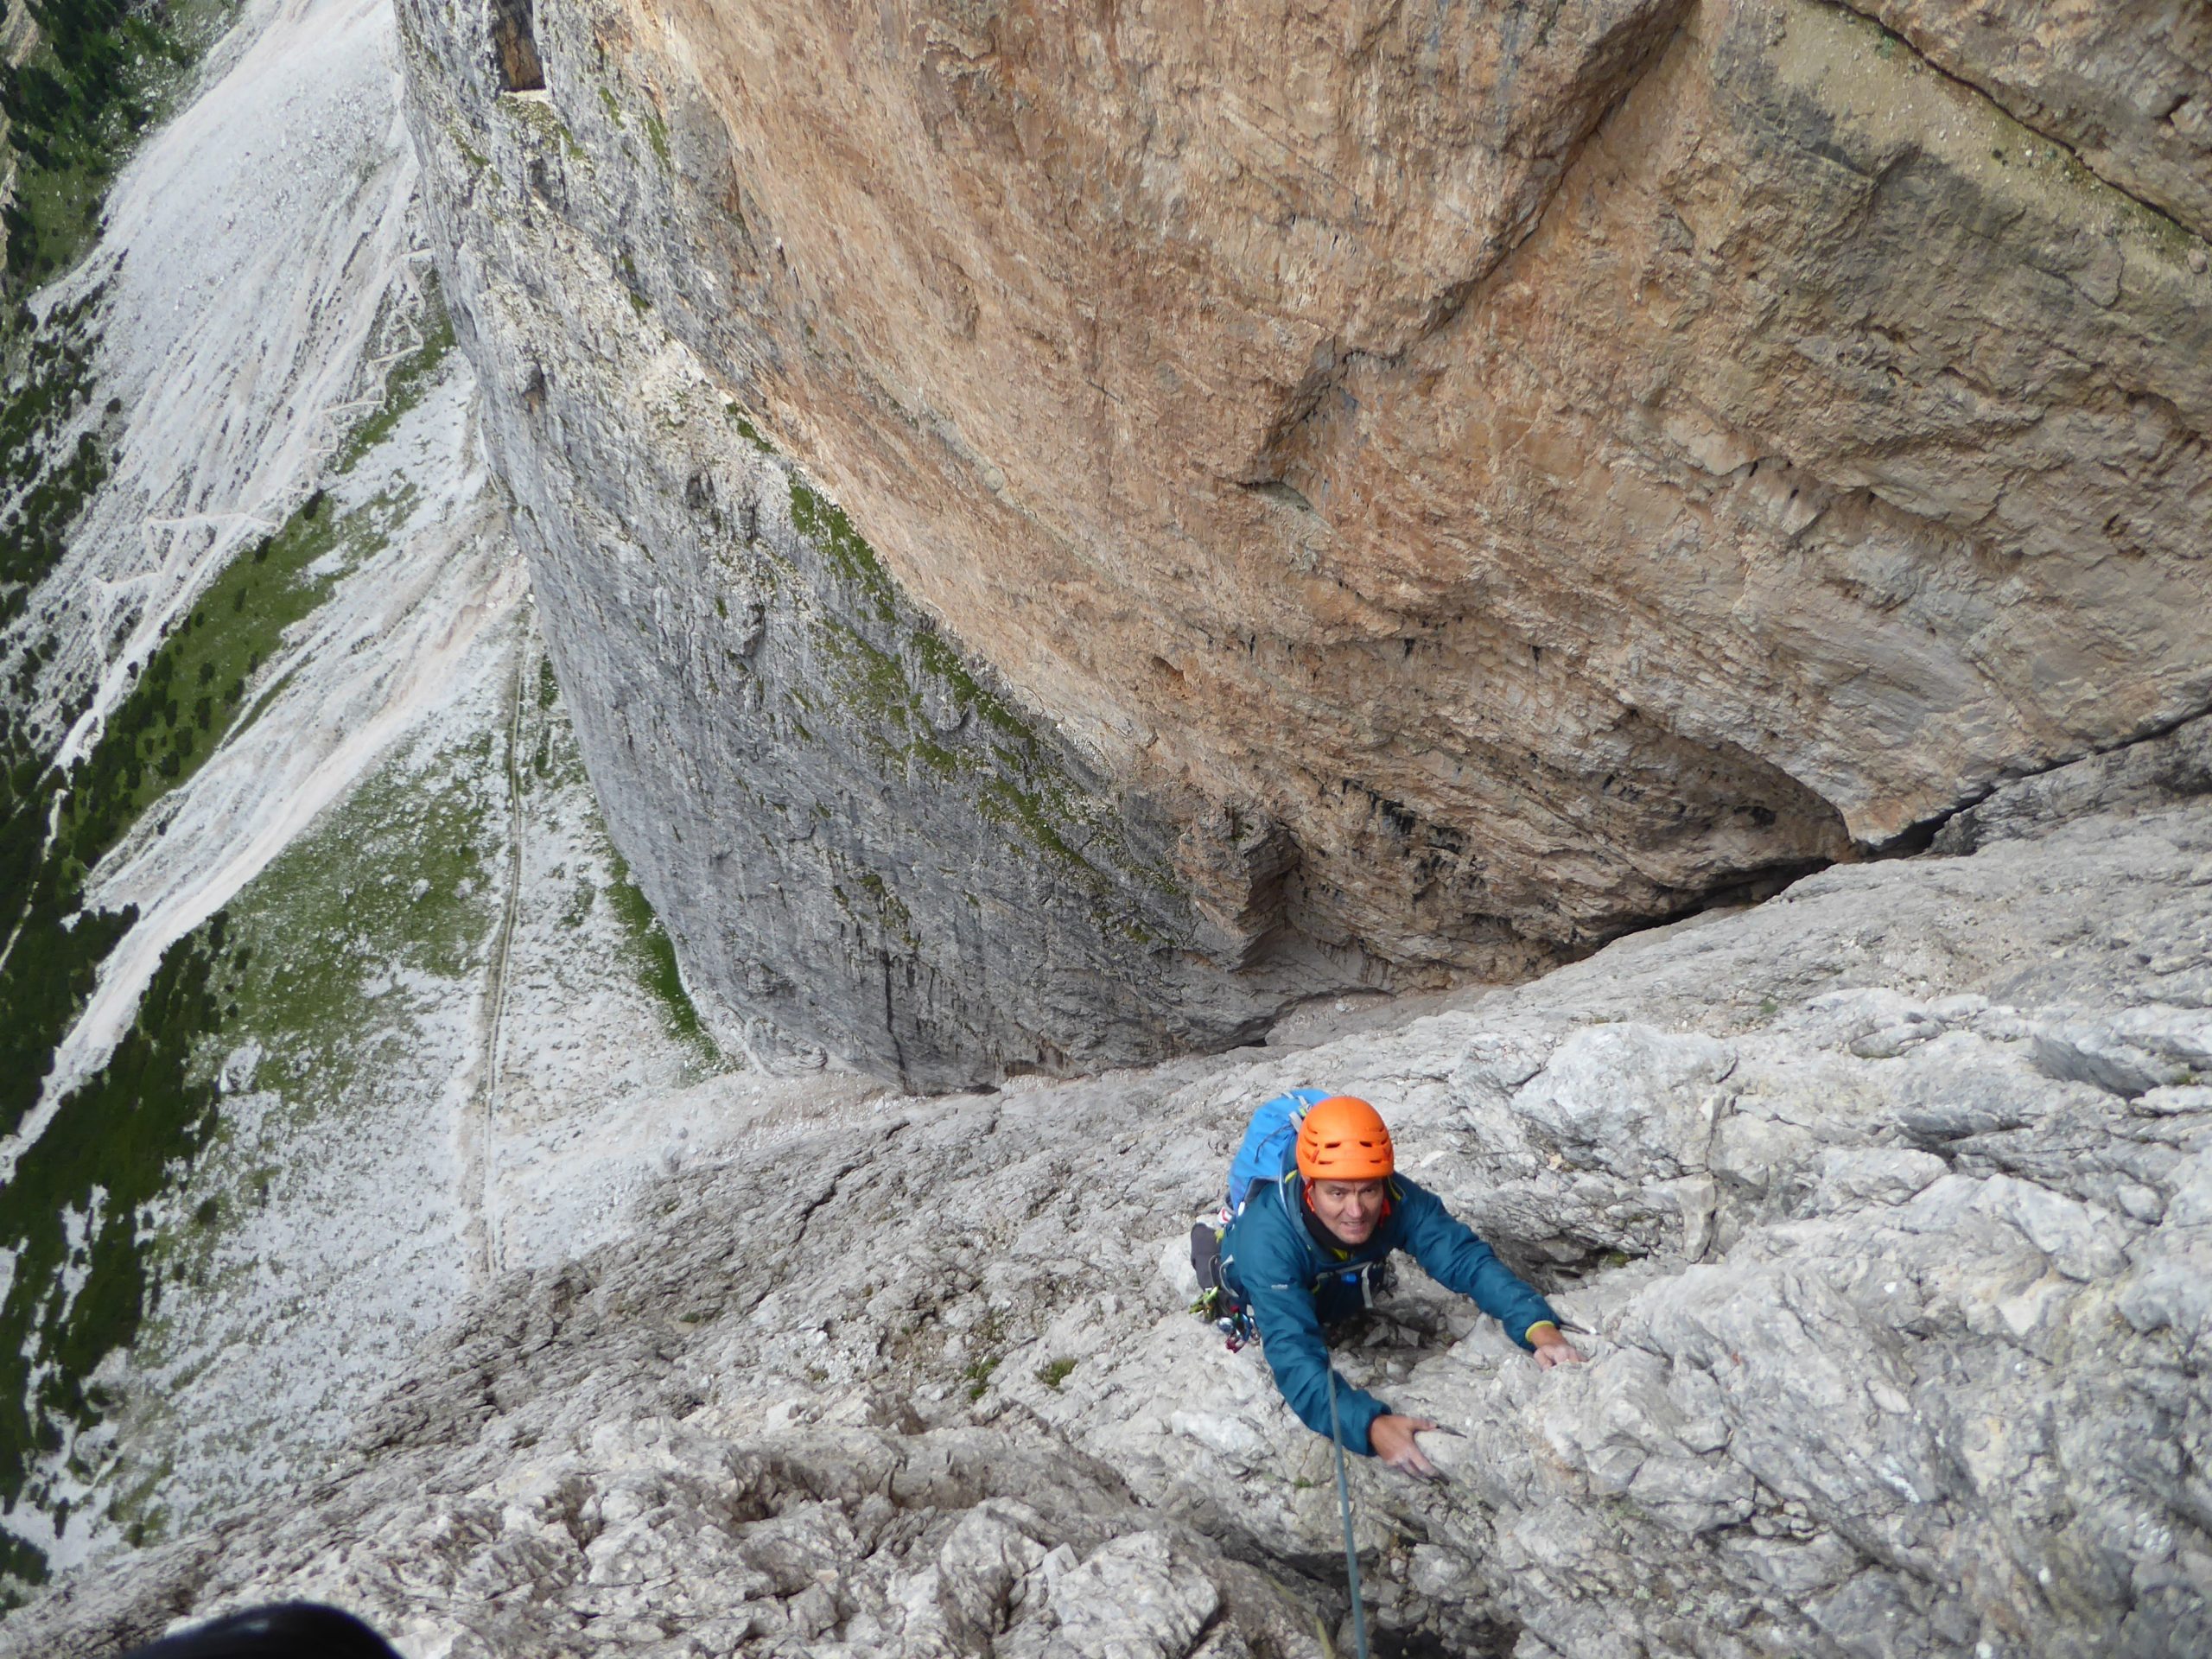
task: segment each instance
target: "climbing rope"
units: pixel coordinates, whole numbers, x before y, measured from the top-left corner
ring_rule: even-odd
[[[1332,1434],[1336,1462],[1336,1471],[1357,1659],[1369,1659],[1360,1577],[1356,1549],[1344,1450],[1341,1436],[1332,1366],[1325,1366]]]

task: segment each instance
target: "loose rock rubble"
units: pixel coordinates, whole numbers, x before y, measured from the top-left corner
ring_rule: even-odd
[[[1551,1656],[2172,1655],[2212,1647],[2206,1355],[2212,1283],[2212,807],[2158,802],[2053,827],[2024,823],[1974,855],[1834,868],[1762,906],[1638,937],[1540,982],[1332,1041],[947,1100],[879,1098],[760,1122],[741,1152],[656,1187],[622,1243],[499,1286],[364,1421],[350,1471],[326,1485],[70,1581],[0,1628],[7,1652],[91,1656],[180,1620],[283,1594],[329,1596],[392,1630],[407,1653],[1302,1655],[1350,1649],[1329,1451],[1276,1398],[1261,1363],[1185,1313],[1187,1224],[1211,1205],[1246,1111],[1269,1090],[1311,1080],[1369,1095],[1390,1114],[1405,1162],[1554,1295],[1592,1363],[1541,1374],[1471,1308],[1410,1271],[1394,1300],[1340,1344],[1346,1375],[1454,1431],[1424,1437],[1447,1478],[1428,1485],[1357,1461],[1357,1534],[1382,1650]]]

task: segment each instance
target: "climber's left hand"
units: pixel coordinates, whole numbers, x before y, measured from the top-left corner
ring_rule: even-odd
[[[1563,1335],[1554,1330],[1537,1338],[1533,1356],[1540,1367],[1547,1370],[1563,1363],[1586,1363],[1586,1357],[1568,1342]]]

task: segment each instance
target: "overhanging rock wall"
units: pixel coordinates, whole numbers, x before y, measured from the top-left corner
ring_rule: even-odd
[[[2015,777],[2159,730],[2212,704],[2212,620],[2202,538],[2212,498],[2212,299],[2202,193],[2204,29],[2140,6],[2046,26],[2031,10],[1895,0],[1874,21],[1826,3],[1593,0],[1411,16],[1394,8],[540,3],[499,17],[531,30],[543,91],[503,92],[517,54],[482,4],[404,0],[411,112],[462,337],[485,373],[491,446],[515,494],[555,654],[611,824],[709,1004],[918,1085],[1139,1059],[1246,1037],[1292,998],[1344,986],[1523,971],[1713,893],[1897,840]]]

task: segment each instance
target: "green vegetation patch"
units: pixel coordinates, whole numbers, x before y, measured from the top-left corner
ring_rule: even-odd
[[[414,762],[389,761],[242,891],[219,919],[169,951],[141,1005],[137,1030],[94,1083],[67,1096],[0,1198],[0,1242],[23,1251],[1,1320],[10,1354],[29,1346],[29,1367],[0,1375],[0,1471],[38,1507],[63,1513],[38,1476],[38,1464],[122,1403],[85,1381],[106,1355],[145,1340],[164,1281],[188,1278],[204,1296],[217,1236],[232,1216],[266,1204],[275,1178],[264,1142],[234,1146],[216,1110],[218,1074],[227,1056],[251,1061],[229,1081],[275,1095],[264,1124],[372,1109],[379,1089],[422,1085],[420,1009],[450,996],[446,986],[480,975],[499,906],[495,883],[504,830],[493,734],[479,732]],[[99,1476],[111,1515],[138,1542],[159,1531],[145,1471],[62,1466],[79,1481]],[[156,1232],[139,1211],[196,1165],[206,1185]],[[83,1239],[77,1223],[92,1190],[105,1192],[99,1232],[77,1257],[56,1257],[54,1237]],[[95,1270],[73,1300],[55,1292],[90,1262]]]
[[[318,493],[276,533],[231,563],[149,659],[132,690],[114,711],[90,760],[72,778],[71,799],[56,843],[88,869],[158,796],[194,775],[247,709],[247,685],[289,629],[324,601],[338,577],[338,561],[325,561],[348,537],[375,531],[393,504],[383,503],[347,522]]]
[[[135,918],[133,912],[80,914],[87,875],[161,795],[193,774],[245,713],[246,685],[286,631],[322,601],[337,575],[323,561],[348,537],[365,541],[378,534],[404,503],[386,499],[343,520],[318,495],[300,509],[281,531],[228,566],[149,660],[132,690],[112,713],[91,754],[63,776],[15,741],[0,812],[0,937],[14,931],[0,964],[0,1128],[12,1129],[37,1099],[56,1046],[88,994],[100,963]]]
[[[66,550],[68,532],[111,469],[110,448],[99,427],[82,419],[93,392],[92,359],[99,340],[93,318],[104,286],[52,311],[41,321],[19,304],[0,327],[0,628],[22,614],[29,590],[47,575]],[[17,665],[15,696],[23,697],[39,662],[29,656]]]
[[[164,792],[189,777],[250,712],[245,687],[286,631],[323,600],[348,554],[378,541],[406,503],[389,497],[344,516],[319,497],[222,573],[153,655],[86,758],[65,773],[46,762],[0,710],[0,1124],[12,1131],[38,1101],[59,1044],[88,998],[102,963],[136,920],[136,911],[86,912],[84,892],[89,874]],[[166,953],[141,1003],[136,1022],[100,1073],[63,1099],[0,1193],[0,1237],[17,1255],[0,1325],[0,1499],[22,1497],[32,1463],[98,1419],[110,1403],[85,1380],[108,1354],[134,1341],[151,1294],[137,1212],[163,1189],[174,1165],[197,1154],[213,1122],[212,1083],[194,1064],[194,1044],[216,1033],[249,979],[250,948],[226,955],[226,918],[219,917]],[[0,1559],[0,1573],[35,1582],[43,1566],[26,1546]]]
[[[421,336],[417,344],[395,363],[388,373],[378,409],[350,435],[337,458],[337,472],[349,473],[367,453],[387,437],[402,418],[418,404],[435,382],[437,370],[455,343],[454,323],[434,270],[424,275],[423,307],[414,321]]]
[[[896,938],[910,950],[918,949],[919,943],[910,909],[876,872],[868,869],[849,878],[853,891],[849,891],[845,881],[832,882],[830,893],[841,909],[856,920],[865,920],[875,932]]]
[[[702,1021],[683,983],[671,939],[642,892],[631,880],[627,862],[616,852],[613,861],[614,880],[608,891],[609,899],[626,928],[636,954],[639,981],[664,1005],[669,1031],[695,1052],[699,1060],[711,1071],[721,1066],[720,1052]]]
[[[14,796],[0,837],[10,868],[0,880],[0,908],[13,909],[15,934],[0,969],[0,1124],[11,1132],[35,1103],[52,1065],[54,1051],[92,989],[101,963],[137,918],[135,908],[81,914],[82,869],[41,855],[48,806],[54,794],[48,772]],[[17,772],[39,766],[35,760],[18,763]],[[25,863],[32,868],[27,880],[19,873]]]
[[[1003,1356],[993,1355],[976,1360],[965,1368],[963,1374],[968,1383],[968,1397],[971,1402],[979,1401],[989,1388],[992,1376],[1001,1363]]]
[[[725,413],[736,427],[741,435],[759,452],[772,457],[779,453],[776,448],[746,416],[736,402],[725,402]]]
[[[1055,1357],[1036,1371],[1037,1379],[1056,1392],[1059,1390],[1067,1376],[1077,1368],[1077,1362],[1074,1357]]]
[[[112,1404],[89,1378],[105,1357],[132,1342],[155,1293],[143,1212],[203,1146],[216,1120],[216,1087],[194,1062],[201,1040],[221,1026],[221,1002],[236,974],[235,958],[226,951],[226,916],[219,914],[166,952],[143,996],[134,1024],[99,1074],[66,1096],[48,1130],[25,1149],[11,1179],[0,1189],[0,1237],[15,1254],[14,1268],[0,1313],[0,1494],[10,1507],[24,1496],[35,1460],[67,1445],[68,1429],[90,1427]],[[19,1578],[42,1578],[41,1565],[22,1557],[11,1564]],[[73,1465],[67,1472],[81,1481],[94,1471]]]
[[[672,940],[607,836],[572,728],[563,713],[556,712],[560,693],[547,655],[536,657],[536,736],[520,733],[521,745],[534,745],[531,766],[518,784],[525,796],[550,789],[569,791],[582,806],[585,830],[594,846],[605,849],[603,880],[594,858],[563,866],[565,901],[557,912],[558,925],[572,930],[585,925],[602,893],[620,928],[612,965],[649,994],[658,1009],[661,1028],[678,1046],[687,1079],[718,1073],[728,1064],[684,986]],[[558,804],[531,812],[532,817],[563,817]]]
[[[899,621],[896,585],[870,545],[855,531],[844,510],[812,490],[794,471],[788,478],[791,517],[795,531],[815,544],[839,576],[861,591],[878,620],[889,626]]]
[[[986,819],[1003,828],[1017,829],[1041,850],[1066,865],[1093,870],[1079,852],[1065,839],[1055,822],[1056,813],[1047,810],[1046,801],[1052,800],[1065,816],[1065,798],[1053,791],[1025,789],[1012,779],[991,778],[979,790],[976,798],[978,810]]]
[[[572,160],[587,160],[584,149],[550,103],[533,99],[508,98],[499,100],[499,107],[557,143],[563,154]],[[489,164],[485,159],[470,152],[462,145],[473,164],[480,171]],[[451,128],[456,144],[462,144],[457,130]]]
[[[39,1100],[59,1044],[83,1007],[104,962],[136,920],[135,911],[87,912],[88,876],[167,791],[186,780],[282,687],[248,691],[262,665],[359,558],[384,543],[410,507],[412,490],[401,489],[344,514],[318,493],[270,537],[232,560],[154,651],[87,755],[66,771],[54,765],[18,712],[53,646],[37,642],[17,658],[13,706],[0,705],[0,1131],[14,1130]],[[215,1033],[250,982],[250,949],[226,957],[220,920],[168,951],[143,1001],[135,1027],[97,1077],[67,1096],[0,1193],[0,1239],[17,1254],[3,1309],[9,1371],[0,1377],[0,1498],[20,1495],[31,1465],[100,1414],[108,1402],[86,1380],[105,1356],[132,1342],[150,1295],[137,1212],[162,1188],[172,1166],[197,1154],[212,1121],[208,1077],[190,1056],[194,1041]],[[0,459],[19,486],[11,517],[0,517],[14,601],[60,556],[61,527],[105,475],[105,465],[78,465],[86,439],[58,442],[90,397],[87,301],[6,340],[10,378],[0,409]],[[0,1574],[31,1580],[41,1568],[35,1550],[0,1544]]]
[[[281,1091],[308,1113],[340,1106],[357,1084],[397,1066],[393,1050],[406,1045],[417,1000],[437,994],[421,982],[450,982],[478,973],[499,910],[496,886],[504,827],[498,817],[492,734],[480,733],[415,768],[390,763],[364,782],[232,902],[235,933],[249,954],[235,994],[240,1028],[262,1046],[252,1086]]]
[[[1051,861],[1090,894],[1105,930],[1146,946],[1166,942],[1129,903],[1129,887],[1141,887],[1178,903],[1184,896],[1170,867],[1131,848],[1113,803],[1100,798],[1072,776],[1021,714],[979,680],[949,640],[903,602],[893,576],[845,513],[792,474],[788,483],[793,529],[820,551],[828,571],[857,601],[845,619],[817,617],[813,634],[840,696],[840,712],[857,741],[886,767],[920,774],[966,792],[976,813]],[[955,715],[946,734],[929,717],[931,708]],[[809,741],[813,735],[788,715],[785,722]],[[913,943],[908,929],[889,925],[887,931]]]
[[[156,6],[132,6],[124,0],[27,0],[39,30],[39,44],[22,65],[0,67],[0,105],[18,162],[16,198],[0,215],[7,237],[6,278],[10,291],[20,295],[67,269],[95,238],[101,202],[137,136],[158,118],[185,83],[187,73],[235,12],[235,0],[170,0]]]
[[[1035,739],[1027,721],[1001,699],[982,686],[974,677],[952,646],[937,632],[926,631],[918,633],[913,643],[922,668],[944,683],[958,706],[969,709],[1020,747],[1026,757],[1035,753]]]

